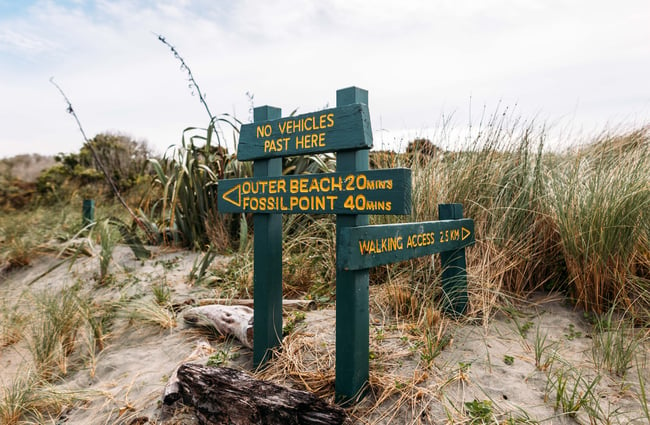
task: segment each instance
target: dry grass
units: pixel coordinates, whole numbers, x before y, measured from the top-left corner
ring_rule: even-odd
[[[69,407],[75,403],[83,401],[87,396],[83,391],[69,391],[57,388],[39,378],[37,374],[28,371],[19,373],[8,383],[4,382],[0,398],[0,422],[4,425],[13,425],[29,423],[54,423],[64,407]]]
[[[27,334],[27,344],[38,374],[41,378],[47,381],[67,374],[70,358],[76,347],[78,331],[82,324],[82,312],[76,288],[66,288],[55,294],[43,292],[34,295],[34,301],[36,308],[36,313],[31,319]]]
[[[154,300],[156,299],[144,298],[129,301],[125,306],[125,315],[131,320],[161,327],[163,329],[174,329],[177,325],[177,318],[176,314],[170,305],[161,305]]]

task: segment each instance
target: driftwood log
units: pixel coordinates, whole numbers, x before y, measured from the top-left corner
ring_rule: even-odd
[[[223,335],[234,335],[244,346],[253,349],[253,309],[245,306],[206,305],[204,306],[190,308],[183,313],[183,318],[186,323],[196,326],[207,326],[214,327],[217,331]]]
[[[286,299],[282,299],[283,311],[300,310],[315,310],[317,307],[316,302],[312,300]],[[198,301],[199,305],[217,304],[226,305],[241,305],[253,308],[254,306],[254,299],[238,299],[216,298],[206,298]]]
[[[208,341],[203,340],[199,340],[193,352],[181,362],[178,364],[172,373],[163,391],[163,400],[164,404],[169,405],[180,399],[178,372],[179,367],[184,363],[194,361],[210,355],[215,351],[211,346]]]
[[[241,371],[229,368],[218,368],[203,366],[191,363],[184,363],[178,370],[178,383],[182,399],[185,404],[195,408],[197,417],[201,424],[219,425],[223,424],[242,425],[329,425],[346,423],[347,416],[344,410],[339,407],[330,404],[308,392],[285,388],[267,381],[258,380]]]

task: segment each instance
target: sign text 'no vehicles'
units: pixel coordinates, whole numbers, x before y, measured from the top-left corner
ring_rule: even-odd
[[[310,154],[355,149],[368,149],[372,147],[372,133],[367,105],[361,104],[353,104],[302,115],[241,125],[237,156],[240,161],[247,160]]]
[[[409,214],[411,203],[411,174],[409,168],[376,170],[348,173],[332,173],[223,180],[219,182],[218,193],[218,210],[223,212],[282,213],[349,214]]]

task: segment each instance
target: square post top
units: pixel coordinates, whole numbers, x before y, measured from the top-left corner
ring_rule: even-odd
[[[337,106],[341,106],[351,104],[363,104],[368,105],[368,91],[364,89],[354,86],[346,88],[337,90],[336,95],[336,102]]]

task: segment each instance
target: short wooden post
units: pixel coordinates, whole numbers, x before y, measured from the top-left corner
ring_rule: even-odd
[[[341,259],[337,257],[336,288],[336,369],[335,388],[337,401],[344,403],[353,401],[360,396],[369,378],[369,270],[344,271],[341,265]],[[337,172],[363,171],[368,169],[369,157],[367,148],[362,150],[342,151],[336,153],[337,163],[336,168]],[[368,104],[368,91],[355,87],[337,90],[337,107],[355,103]],[[368,215],[351,215],[337,214],[336,223],[337,245],[341,239],[342,232],[349,227],[368,225]]]
[[[84,227],[95,222],[94,216],[95,210],[95,201],[92,199],[84,199],[82,205],[82,222]]]
[[[282,214],[253,214],[254,228],[254,341],[253,360],[256,367],[265,363],[269,358],[270,350],[281,344],[282,331]],[[254,177],[261,178],[282,175],[282,158],[271,158],[269,159],[259,159],[254,161]],[[281,109],[269,106],[262,106],[254,109],[254,121],[263,121],[281,118]]]
[[[446,313],[456,317],[458,317],[464,314],[468,302],[466,261],[465,248],[464,247],[450,251],[441,252],[442,282],[443,298],[443,308]],[[440,220],[454,220],[463,218],[463,213],[462,204],[439,204],[438,208]]]

